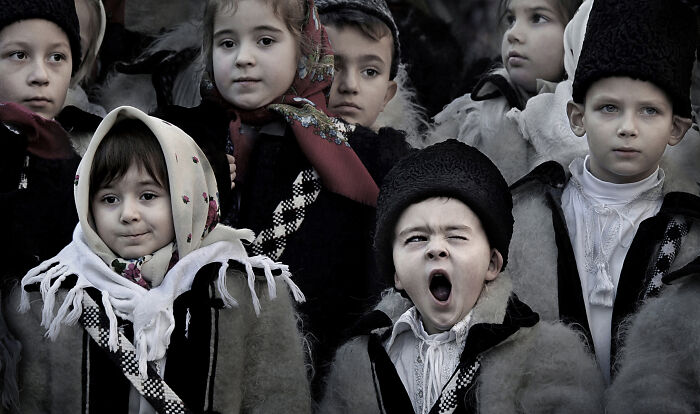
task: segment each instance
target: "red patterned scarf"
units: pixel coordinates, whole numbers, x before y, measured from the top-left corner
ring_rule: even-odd
[[[241,133],[241,123],[252,125],[263,125],[278,118],[280,114],[291,128],[299,146],[318,173],[324,186],[332,191],[367,205],[375,206],[378,194],[377,185],[348,142],[347,134],[352,132],[353,127],[337,119],[327,116],[327,98],[333,78],[333,56],[326,32],[319,19],[313,0],[307,0],[308,12],[307,20],[303,27],[302,36],[312,42],[312,52],[300,59],[296,75],[292,84],[287,92],[265,107],[252,111],[245,111],[234,107],[223,99],[214,85],[204,86],[203,99],[211,100],[228,109],[231,119],[229,130],[239,175],[245,174],[246,164],[252,145]]]

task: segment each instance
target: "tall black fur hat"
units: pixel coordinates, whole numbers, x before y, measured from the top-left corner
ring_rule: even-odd
[[[476,149],[453,139],[451,139],[416,152],[398,162],[386,176],[380,190],[377,207],[374,245],[377,255],[377,264],[382,275],[392,286],[394,281],[393,246],[395,227],[403,211],[411,205],[432,197],[448,197],[457,199],[463,202],[479,217],[492,248],[496,248],[503,256],[503,270],[507,263],[509,246],[513,231],[512,198],[508,185],[498,169],[489,158]]]
[[[385,0],[316,0],[315,3],[318,11],[321,15],[345,9],[352,9],[360,11],[377,18],[385,24],[391,32],[393,38],[394,50],[390,72],[390,79],[394,79],[397,73],[401,55],[400,51],[399,32],[392,15]]]
[[[573,83],[573,101],[582,104],[588,89],[595,81],[609,77],[622,76],[651,82],[667,93],[673,105],[674,114],[686,117],[691,117],[690,94],[691,75],[697,44],[697,24],[695,14],[688,6],[677,0],[595,0],[592,7],[580,56]]]
[[[70,43],[72,58],[72,74],[78,70],[81,59],[80,33],[78,17],[76,12],[74,0],[0,0],[0,30],[4,29],[5,27],[18,21],[32,19],[42,19],[50,21],[59,26],[66,34]]]

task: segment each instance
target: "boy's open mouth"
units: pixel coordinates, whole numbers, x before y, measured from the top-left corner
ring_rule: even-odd
[[[429,288],[432,294],[437,301],[441,302],[445,302],[449,299],[451,292],[452,286],[450,282],[445,274],[440,272],[436,272],[431,274]]]

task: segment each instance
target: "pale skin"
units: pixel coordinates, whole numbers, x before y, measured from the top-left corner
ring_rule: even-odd
[[[368,36],[355,27],[349,26],[340,28],[329,24],[326,28],[334,53],[335,71],[329,99],[329,110],[348,122],[372,128],[378,116],[396,93],[397,85],[395,81],[389,79],[392,60],[393,37],[389,34],[376,40]]]
[[[553,0],[510,0],[504,18],[506,29],[502,37],[501,55],[504,66],[508,72],[514,84],[531,95],[536,94],[537,79],[542,79],[548,81],[558,81],[562,79],[564,72],[563,61],[564,57],[563,34],[566,23],[558,11],[556,4]]]
[[[645,179],[656,171],[666,147],[677,145],[683,138],[692,123],[691,119],[674,115],[672,104],[665,93],[652,83],[625,77],[610,77],[596,81],[588,89],[585,98],[585,104],[568,102],[567,111],[572,131],[578,136],[587,136],[589,147],[589,171],[597,178],[604,181],[620,184],[636,182]]]
[[[393,260],[395,267],[395,285],[397,289],[405,290],[420,313],[426,333],[434,334],[446,331],[465,318],[477,302],[486,282],[496,279],[503,265],[503,258],[498,250],[491,248],[478,216],[464,203],[456,199],[440,197],[434,197],[411,205],[402,213],[396,225],[393,246]],[[448,294],[436,295],[433,282],[437,278],[446,278],[450,285]]]
[[[68,37],[58,25],[47,20],[39,19],[28,19],[13,23],[0,30],[0,102],[13,102],[21,105],[47,119],[53,119],[61,110],[65,101],[71,77],[72,65],[72,55]]]

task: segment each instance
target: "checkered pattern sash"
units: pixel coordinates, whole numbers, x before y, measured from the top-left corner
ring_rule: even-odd
[[[649,282],[644,295],[645,298],[656,296],[661,291],[663,284],[662,280],[669,272],[671,266],[680,250],[683,238],[688,235],[690,226],[687,218],[681,215],[677,215],[671,217],[667,225],[654,266],[651,270],[651,274],[648,278]]]
[[[127,339],[122,330],[118,328],[118,344],[116,350],[111,349],[108,343],[110,326],[108,317],[105,311],[88,294],[84,294],[82,299],[83,305],[83,310],[79,320],[84,328],[99,347],[106,352],[110,359],[120,367],[123,374],[140,394],[146,399],[159,414],[187,414],[191,412],[177,395],[158,374],[153,363],[149,361],[147,369],[147,377],[140,377],[139,372],[139,365],[132,342]]]
[[[256,255],[265,255],[276,261],[282,256],[287,244],[287,238],[299,229],[305,217],[306,210],[317,198],[321,189],[321,182],[318,174],[312,167],[300,172],[293,182],[291,194],[280,202],[273,212],[272,225],[260,231],[251,246],[252,253]]]
[[[476,377],[481,364],[482,355],[478,355],[473,362],[458,368],[443,389],[437,401],[431,409],[430,414],[449,414],[454,412],[458,406],[459,402],[463,400],[468,389]]]

